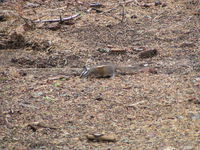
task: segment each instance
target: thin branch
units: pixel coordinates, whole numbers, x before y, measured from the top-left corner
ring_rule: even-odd
[[[125,16],[125,2],[127,1],[123,0],[124,3],[122,5],[122,12],[121,16],[122,14],[122,18],[121,22],[124,22]]]
[[[19,103],[20,106],[31,108],[40,109],[38,107],[31,105],[27,104]]]
[[[133,2],[138,3],[137,0],[129,0],[125,1],[125,0],[122,2],[119,3],[122,4],[126,5]]]
[[[100,3],[96,2],[94,3],[90,3],[90,5],[89,3],[90,7],[101,8],[99,7],[103,7],[105,6]]]
[[[112,17],[120,21],[121,21],[121,19],[117,17],[110,14],[112,11],[117,10],[118,7],[120,7],[120,5],[117,5],[117,6],[108,10],[101,13],[101,14]]]
[[[50,22],[48,23],[57,22],[61,22],[71,20],[81,15],[80,12],[79,14],[75,14],[75,15],[69,17],[63,18],[60,17],[59,19],[45,20],[39,20],[33,22],[38,23]]]

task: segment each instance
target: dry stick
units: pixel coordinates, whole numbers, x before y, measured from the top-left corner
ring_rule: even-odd
[[[122,18],[121,22],[124,22],[125,16],[125,0],[123,0],[124,2],[122,5]]]
[[[146,102],[147,101],[141,101],[139,102],[138,102],[128,105],[128,107],[134,107],[140,104],[142,104]]]
[[[115,10],[119,7],[122,6],[123,8],[122,7],[123,10],[122,15],[122,19],[119,18],[115,16],[111,15],[110,16],[116,19],[121,21],[122,23],[124,21],[125,17],[125,5],[130,3],[134,2],[138,3],[137,0],[127,0],[129,1],[122,0],[124,1],[120,3],[115,7],[106,11],[102,12],[102,14],[107,15],[106,13],[110,13],[111,11]]]
[[[121,19],[117,17],[110,14],[110,15],[107,14],[110,13],[112,11],[117,9],[120,5],[117,5],[117,6],[113,8],[103,12],[101,13],[104,15],[113,17],[114,18],[121,21]]]
[[[103,7],[103,5],[102,4],[97,2],[98,3],[90,3],[89,6],[92,7]]]
[[[107,13],[102,13],[107,16],[113,17],[113,18],[118,20],[121,21],[121,19],[115,16],[106,14]]]
[[[137,0],[130,0],[126,1],[120,2],[120,4],[124,4],[125,5],[133,2],[138,3]]]
[[[81,15],[79,14],[74,15],[69,17],[63,18],[60,17],[59,19],[46,20],[42,20],[34,21],[36,23],[40,23],[49,22],[50,23],[55,22],[59,22],[71,20]]]
[[[19,103],[20,106],[31,108],[40,109],[38,107],[31,105],[27,104]]]

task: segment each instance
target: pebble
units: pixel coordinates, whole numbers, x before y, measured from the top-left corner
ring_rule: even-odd
[[[195,78],[196,81],[200,81],[200,76],[199,76]]]
[[[164,150],[178,150],[176,148],[169,146],[163,149]]]
[[[178,119],[184,119],[184,116],[179,115],[175,117]]]
[[[98,96],[95,98],[95,100],[100,101],[104,100],[103,99],[102,97]]]
[[[194,97],[189,99],[188,98],[188,102],[195,104],[200,104],[200,99],[198,99]]]
[[[42,92],[38,92],[34,94],[36,95],[34,96],[38,97],[44,95],[44,93]]]
[[[163,2],[162,7],[166,7],[167,5],[168,4],[164,3]]]
[[[188,145],[183,147],[182,146],[181,150],[194,150],[194,146]]]
[[[29,7],[36,8],[34,7],[39,7],[40,5],[36,3],[27,2],[26,6]]]
[[[198,114],[191,114],[191,119],[194,120],[200,120],[200,113],[196,113]]]
[[[155,4],[155,6],[158,6],[162,4],[161,1],[156,1]]]
[[[134,19],[139,18],[135,15],[133,15],[129,18]]]
[[[5,15],[1,14],[0,15],[0,22],[6,21],[6,19]]]
[[[182,43],[180,46],[181,48],[190,47],[195,47],[196,45],[192,42],[184,42],[186,43]]]

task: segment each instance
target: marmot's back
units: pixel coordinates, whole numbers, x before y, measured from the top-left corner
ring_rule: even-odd
[[[115,66],[111,64],[106,64],[108,65],[99,65],[94,67],[88,68],[90,67],[84,67],[84,69],[81,74],[81,77],[92,77],[101,78],[105,78],[114,77],[115,75]]]
[[[131,66],[120,66],[112,64],[102,64],[104,65],[99,65],[92,67],[84,67],[84,68],[81,74],[81,77],[90,77],[101,78],[105,78],[114,77],[115,75],[115,74],[132,75],[140,71],[144,66],[140,64],[139,65]]]

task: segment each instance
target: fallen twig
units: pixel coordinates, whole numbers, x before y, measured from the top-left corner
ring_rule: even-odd
[[[38,107],[32,105],[20,103],[18,104],[21,106],[30,108],[39,109]]]
[[[48,125],[42,122],[33,122],[31,123],[30,123],[24,126],[26,127],[30,127],[30,130],[31,128],[34,132],[41,128],[46,128],[55,130],[59,128],[49,125]]]
[[[96,2],[97,3],[91,3],[89,4],[91,8],[92,7],[98,8],[102,7],[106,7],[100,3]]]
[[[125,18],[125,2],[127,1],[123,0],[124,2],[124,4],[122,4],[122,15],[121,13],[122,17],[121,22],[124,22]]]
[[[38,23],[41,22],[39,23],[50,22],[48,23],[57,22],[61,22],[71,20],[79,16],[80,16],[80,14],[76,14],[74,15],[69,17],[63,18],[60,17],[59,19],[45,20],[38,20],[33,22]]]
[[[129,0],[125,1],[125,0],[122,2],[119,3],[122,4],[126,4],[124,5],[134,2],[138,2],[135,0]]]
[[[145,103],[147,101],[141,101],[128,105],[128,107],[136,107],[138,105]]]

